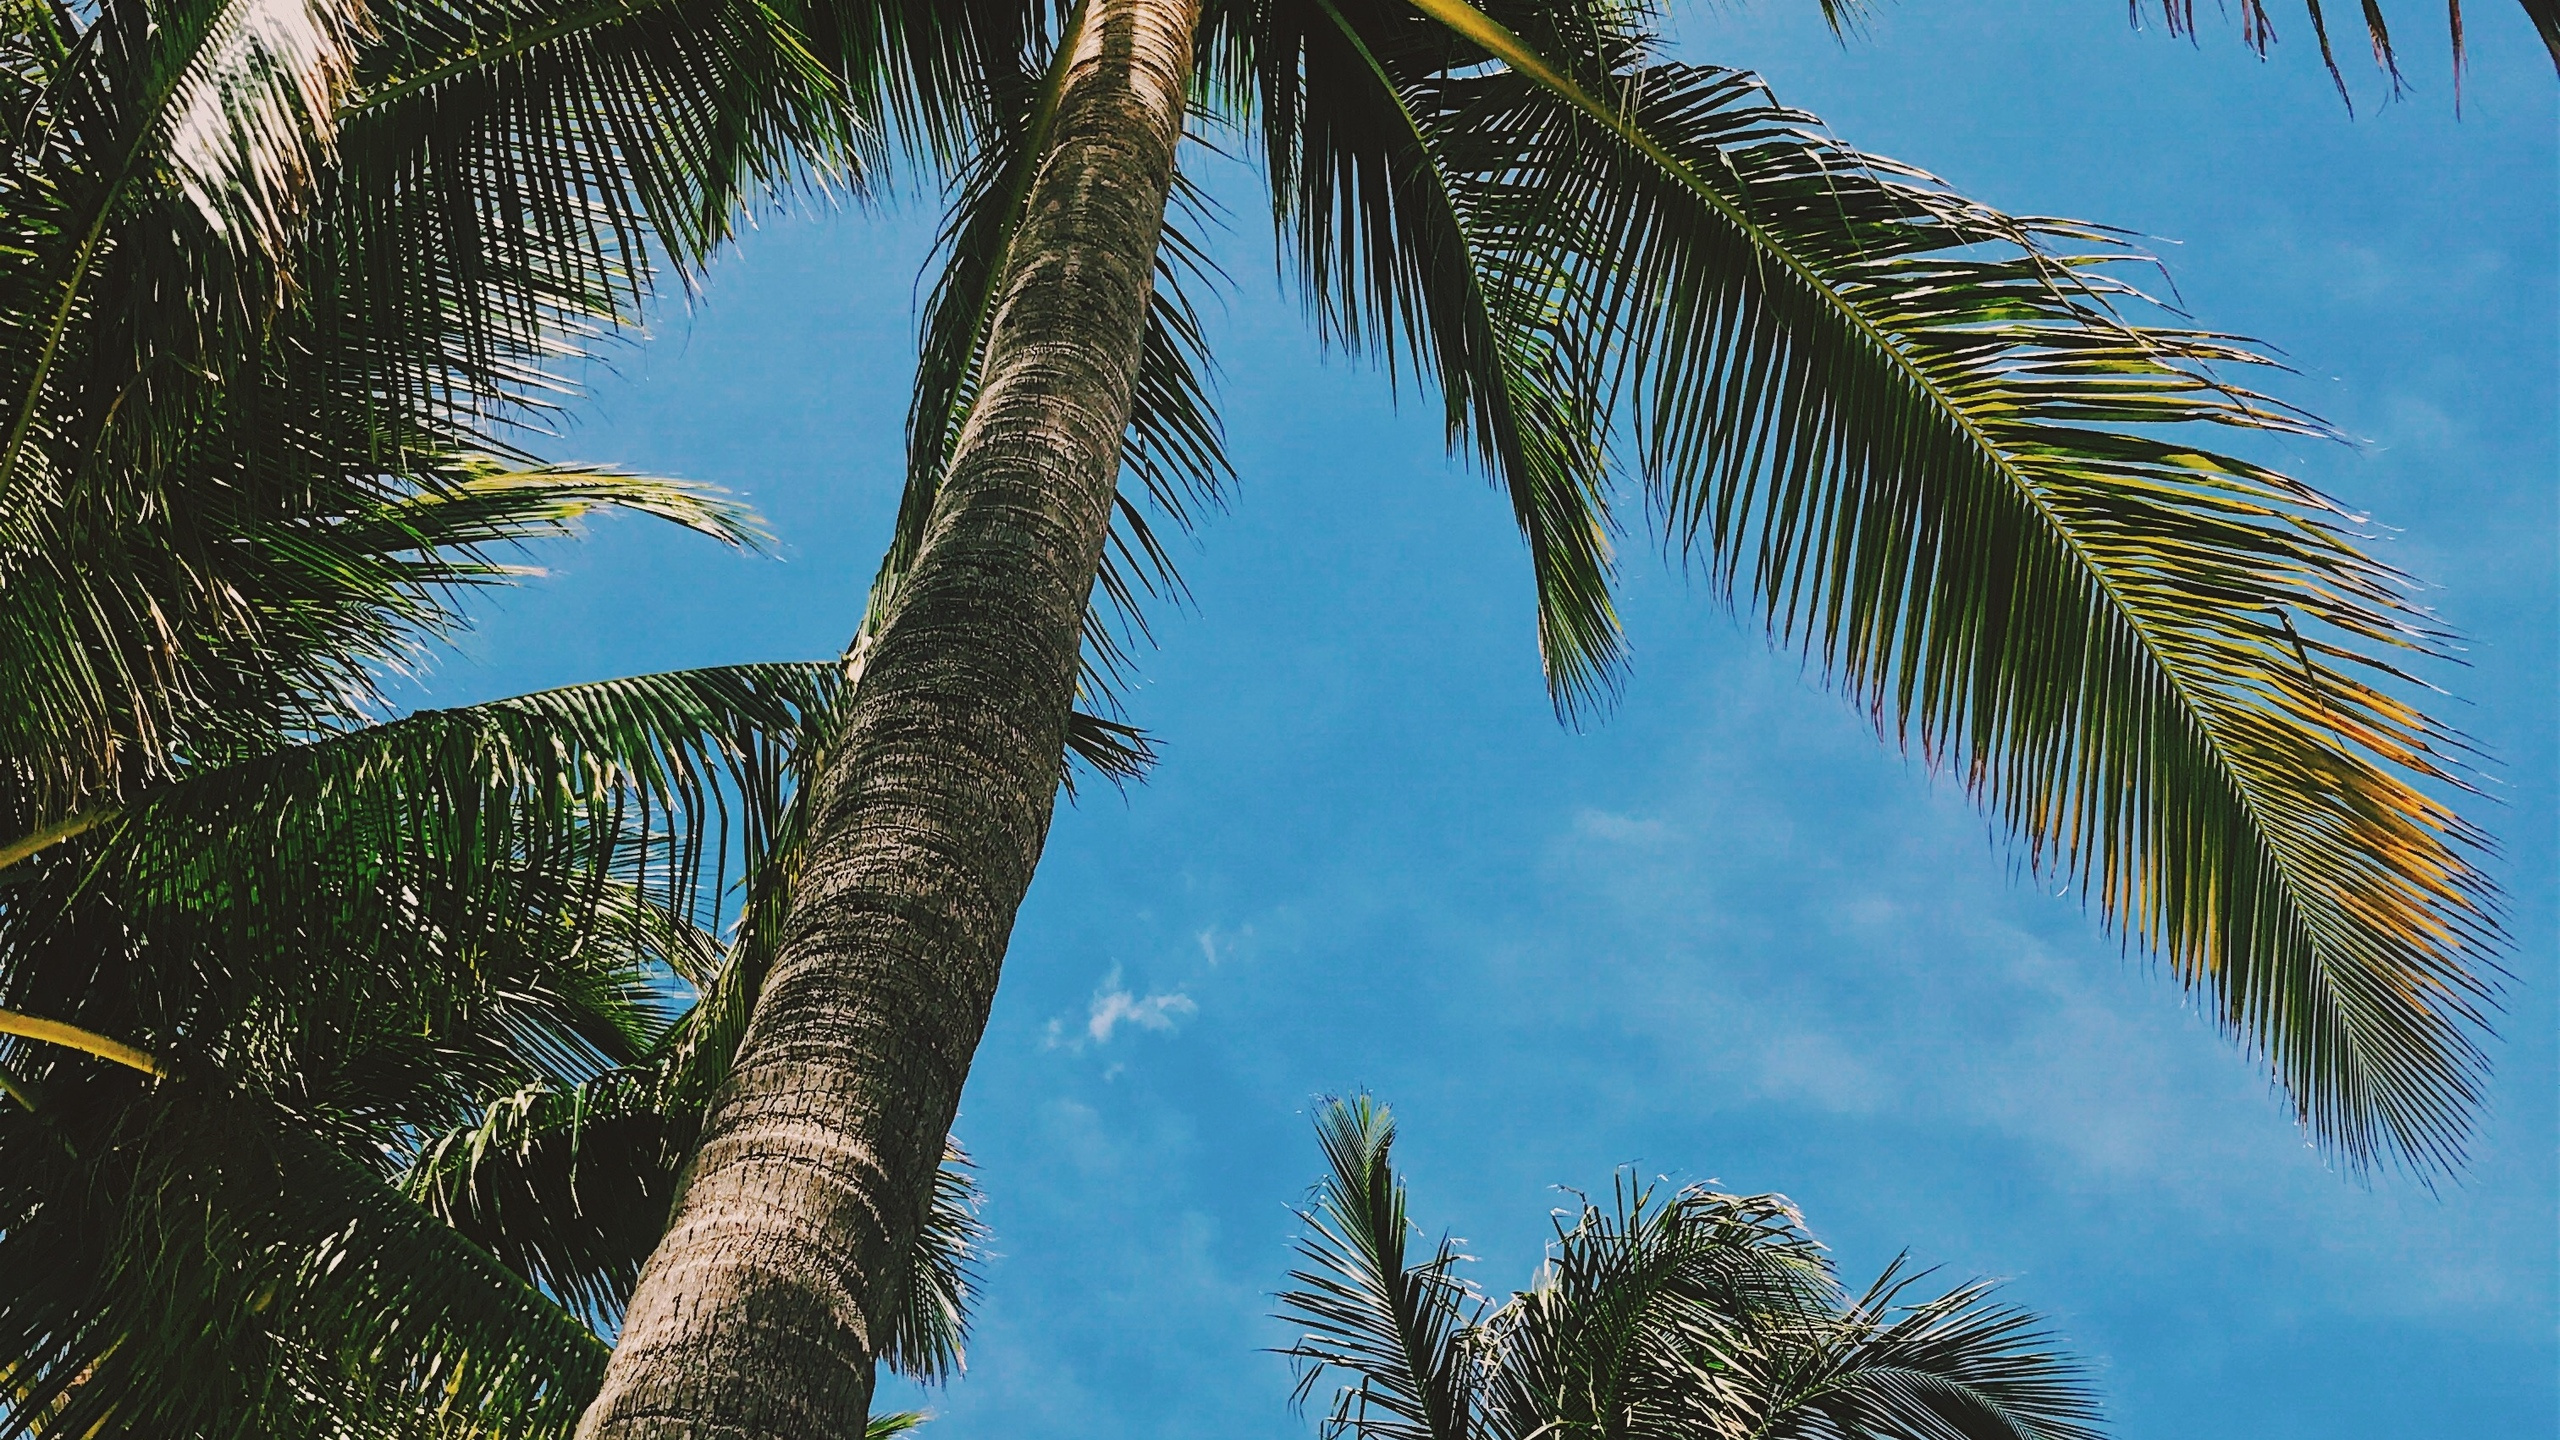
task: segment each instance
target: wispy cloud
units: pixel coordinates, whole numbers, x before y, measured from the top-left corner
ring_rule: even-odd
[[[1106,1045],[1123,1025],[1162,1033],[1175,1029],[1179,1021],[1197,1014],[1197,1004],[1180,989],[1139,995],[1122,985],[1122,968],[1114,964],[1092,997],[1081,1032],[1071,1037],[1064,1017],[1050,1020],[1045,1039],[1046,1046],[1081,1051],[1088,1045]]]
[[[1254,939],[1254,927],[1249,924],[1233,929],[1227,929],[1214,924],[1197,932],[1195,937],[1204,962],[1213,968],[1236,955],[1241,947]]]

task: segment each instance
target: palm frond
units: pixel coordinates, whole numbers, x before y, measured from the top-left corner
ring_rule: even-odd
[[[20,491],[53,480],[47,449],[90,356],[82,334],[95,319],[133,320],[132,312],[101,314],[96,278],[112,272],[130,221],[160,197],[186,206],[177,241],[195,240],[195,256],[163,249],[161,267],[178,281],[156,302],[179,313],[141,319],[181,335],[232,309],[220,289],[238,286],[252,305],[263,298],[264,264],[289,243],[332,135],[337,101],[349,81],[366,12],[348,0],[192,0],[157,6],[110,1],[85,14],[46,15],[20,32],[46,37],[24,57],[43,82],[28,87],[23,134],[36,142],[6,180],[11,238],[22,256],[0,288],[0,405],[0,515],[16,509]],[[200,311],[179,299],[212,298]]]
[[[1567,271],[1665,532],[1872,713],[1881,731],[1959,774],[2020,840],[2031,868],[2078,883],[2106,920],[2160,955],[2234,1037],[2267,1055],[2309,1131],[2353,1165],[2395,1154],[2425,1169],[2455,1164],[2486,1061],[2478,1048],[2502,944],[2493,885],[2475,863],[2487,840],[2438,795],[2466,787],[2467,746],[2409,702],[2410,664],[2443,654],[2447,637],[2408,597],[2405,580],[2358,548],[2356,519],[2300,480],[2206,446],[2208,435],[2324,435],[2318,423],[2223,376],[2265,359],[2229,336],[2124,318],[2148,303],[2117,271],[2133,257],[2110,231],[2065,221],[2016,220],[1954,196],[1926,176],[1841,146],[1741,72],[1651,62],[1634,33],[1572,75],[1464,0],[1416,0],[1502,63],[1438,81],[1431,105],[1484,183],[1545,206],[1516,262],[1536,275]]]
[[[656,1070],[616,1070],[572,1086],[540,1081],[490,1103],[477,1123],[440,1134],[421,1146],[400,1186],[406,1194],[574,1312],[607,1329],[615,1325],[641,1264],[661,1238],[680,1168],[699,1128],[700,1110],[666,1104]]]
[[[1917,1279],[1898,1262],[1852,1302],[1793,1205],[1780,1195],[1734,1196],[1691,1185],[1668,1199],[1621,1173],[1611,1206],[1585,1201],[1555,1218],[1556,1238],[1530,1287],[1467,1320],[1446,1241],[1433,1261],[1404,1266],[1402,1190],[1386,1162],[1393,1129],[1382,1107],[1365,1100],[1329,1103],[1317,1122],[1331,1171],[1311,1211],[1282,1316],[1309,1329],[1287,1352],[1301,1362],[1300,1398],[1330,1366],[1355,1377],[1340,1389],[1325,1433],[1361,1436],[1489,1436],[1509,1440],[1553,1440],[1560,1436],[1760,1436],[1812,1440],[2097,1440],[2098,1409],[2083,1366],[2050,1348],[2033,1315],[1994,1302],[1980,1281],[1925,1300],[1903,1300]]]
[[[54,1087],[47,1096],[53,1127],[14,1109],[1,1122],[0,1241],[12,1282],[0,1296],[0,1353],[13,1387],[0,1435],[201,1436],[566,1435],[600,1375],[606,1347],[585,1327],[346,1157],[311,1141],[272,1107],[196,1077],[141,1088],[117,1083]]]
[[[981,1284],[979,1265],[989,1233],[979,1214],[984,1198],[972,1174],[972,1162],[957,1141],[946,1136],[944,1153],[908,1265],[902,1302],[890,1317],[877,1358],[902,1374],[929,1383],[943,1383],[965,1371],[967,1338],[974,1298]]]
[[[1360,1096],[1326,1102],[1315,1122],[1330,1170],[1308,1210],[1301,1211],[1300,1266],[1289,1273],[1293,1288],[1279,1295],[1280,1318],[1306,1328],[1298,1341],[1282,1351],[1299,1365],[1294,1399],[1302,1404],[1329,1371],[1343,1371],[1323,1433],[1358,1440],[1465,1440],[1480,1434],[1470,1311],[1481,1306],[1455,1269],[1462,1257],[1445,1237],[1427,1259],[1408,1265],[1406,1191],[1392,1167],[1393,1119],[1387,1107]]]
[[[268,745],[274,732],[343,726],[376,706],[381,668],[406,662],[418,641],[458,626],[455,588],[504,580],[522,572],[502,556],[505,547],[571,532],[579,516],[608,508],[652,514],[734,544],[757,544],[762,534],[751,514],[709,488],[589,467],[516,463],[490,455],[423,456],[403,474],[339,475],[311,485],[230,484],[230,464],[210,466],[175,496],[73,496],[44,516],[42,545],[0,556],[0,734],[12,773],[0,778],[0,823],[34,827],[195,766]]]
[[[983,121],[979,73],[1021,46],[1021,7],[975,0],[387,0],[382,40],[367,49],[342,131],[346,161],[328,204],[333,308],[365,332],[437,331],[449,376],[520,391],[526,362],[638,317],[658,264],[691,277],[752,206],[814,187],[865,194],[880,180],[894,145],[933,159],[953,153]]]
[[[1263,122],[1265,156],[1283,248],[1323,338],[1348,349],[1375,353],[1391,378],[1407,367],[1441,392],[1449,447],[1481,464],[1507,493],[1531,557],[1541,654],[1559,711],[1569,716],[1607,698],[1623,645],[1609,590],[1612,571],[1602,379],[1587,353],[1573,271],[1537,260],[1521,234],[1541,210],[1454,151],[1466,147],[1467,118],[1444,112],[1449,93],[1436,77],[1484,61],[1482,49],[1407,8],[1296,0],[1229,20],[1237,86],[1251,88]],[[1586,6],[1560,6],[1548,17],[1562,25]]]
[[[691,979],[712,974],[710,938],[724,866],[739,865],[749,883],[788,796],[784,770],[798,725],[829,702],[832,666],[752,666],[642,677],[420,715],[240,762],[155,791],[120,819],[28,861],[0,907],[0,1003],[216,1065],[235,1087],[284,1097],[331,1141],[360,1152],[452,1126],[456,1113],[538,1081],[571,1084],[658,1053]]]
[[[1993,1301],[1989,1282],[1973,1281],[1939,1296],[1905,1305],[1899,1297],[1917,1277],[1895,1262],[1835,1322],[1782,1335],[1755,1360],[1771,1391],[1767,1420],[1813,1433],[1895,1440],[2098,1440],[2098,1408],[2084,1366],[2050,1348],[2037,1316]]]
[[[230,863],[272,868],[273,881],[243,883],[271,892],[293,875],[320,874],[351,828],[376,836],[367,863],[395,865],[402,854],[518,857],[583,829],[611,845],[630,833],[644,849],[635,859],[677,913],[693,910],[702,856],[727,850],[719,829],[734,820],[750,853],[760,852],[775,817],[781,764],[804,718],[830,704],[836,672],[824,662],[727,666],[593,682],[451,709],[419,711],[400,719],[291,746],[188,777],[149,794],[115,829],[111,849],[192,885]]]
[[[1735,1197],[1693,1187],[1658,1205],[1651,1190],[1622,1173],[1611,1210],[1587,1201],[1556,1219],[1557,1237],[1534,1283],[1485,1320],[1488,1405],[1505,1435],[1528,1437],[1552,1429],[1632,1427],[1634,1434],[1678,1434],[1703,1420],[1756,1413],[1764,1408],[1760,1392],[1742,1382],[1725,1354],[1759,1351],[1751,1332],[1768,1327],[1756,1317],[1784,1317],[1789,1325],[1834,1312],[1839,1294],[1825,1255],[1802,1231],[1801,1218],[1782,1196]]]

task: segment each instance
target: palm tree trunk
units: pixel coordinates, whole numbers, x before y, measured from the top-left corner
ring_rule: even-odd
[[[1078,668],[1080,624],[1104,545],[1191,66],[1198,0],[1092,0],[1059,97],[1053,145],[1035,178],[990,336],[985,376],[917,559],[867,657],[845,724],[811,788],[811,840],[793,909],[728,1084],[713,1105],[666,1234],[640,1279],[600,1395],[579,1427],[584,1440],[812,1440],[860,1434],[872,1390],[873,1358],[991,1002],[1011,927],[1046,838]]]

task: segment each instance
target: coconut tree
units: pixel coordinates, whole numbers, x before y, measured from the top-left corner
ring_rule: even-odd
[[[517,1232],[438,1199],[434,1178],[476,1174],[439,1135],[485,1127],[492,1102],[653,1066],[703,1089],[728,1058],[680,1002],[721,953],[701,927],[719,910],[719,861],[748,861],[754,886],[788,793],[783,759],[835,690],[835,663],[747,666],[597,684],[382,723],[377,678],[458,622],[461,593],[518,574],[503,553],[605,507],[655,514],[737,544],[754,538],[747,515],[700,487],[529,460],[501,427],[538,407],[564,342],[624,319],[636,279],[592,235],[465,209],[443,216],[366,203],[421,178],[346,165],[357,46],[386,38],[362,8],[11,5],[0,33],[0,229],[13,259],[0,280],[0,364],[9,406],[0,470],[0,1181],[0,1433],[162,1435],[564,1432],[594,1392],[611,1281],[553,1290]],[[958,1303],[946,1285],[929,1334],[947,1365]],[[656,1103],[679,1126],[687,1089],[669,1080]],[[633,1183],[671,1186],[674,1154]]]
[[[2443,804],[2456,742],[2404,701],[2396,667],[2441,641],[2315,490],[2203,443],[2209,427],[2295,433],[2318,427],[2231,380],[2257,357],[2227,337],[2145,320],[2110,231],[2005,217],[1829,139],[1741,74],[1663,60],[1643,19],[1611,5],[1476,7],[1450,0],[796,6],[616,1],[34,13],[15,65],[91,109],[19,130],[25,155],[77,154],[26,185],[8,352],[17,407],[0,482],[57,498],[11,512],[55,522],[101,435],[157,457],[156,436],[200,433],[185,408],[264,391],[198,382],[213,333],[282,340],[257,363],[355,383],[287,385],[216,432],[243,446],[346,411],[365,460],[295,473],[418,476],[495,393],[523,399],[557,337],[624,319],[648,264],[698,259],[755,184],[812,173],[860,186],[894,148],[957,174],[949,265],[929,316],[901,523],[855,647],[856,682],[805,796],[807,851],[730,1078],[712,1099],[672,1226],[637,1288],[591,1432],[836,1433],[861,1413],[1013,918],[1045,833],[1074,697],[1105,634],[1085,619],[1093,591],[1134,599],[1161,560],[1122,474],[1175,505],[1223,479],[1167,208],[1191,106],[1258,133],[1284,249],[1327,337],[1425,374],[1442,393],[1452,441],[1502,483],[1527,540],[1550,682],[1568,714],[1605,701],[1618,653],[1608,594],[1614,495],[1641,496],[1670,539],[1809,652],[1899,740],[1964,776],[2042,868],[2061,871],[2274,1063],[2312,1131],[2346,1158],[2450,1162],[2478,1082],[2479,955],[2495,941],[2473,833]],[[28,809],[27,844],[75,827],[135,747],[110,719],[49,743],[70,765]],[[152,604],[126,614],[111,715],[157,695]],[[155,253],[172,259],[134,285],[92,279]],[[58,563],[65,616],[98,608]],[[156,350],[96,318],[180,334]],[[77,554],[36,534],[19,554]]]
[[[860,632],[840,730],[809,781],[807,863],[727,1086],[713,1100],[665,1238],[642,1275],[587,1436],[835,1434],[868,1404],[871,1337],[891,1303],[1048,823],[1069,707],[1101,659],[1092,598],[1132,597],[1155,572],[1143,492],[1177,505],[1225,480],[1181,281],[1197,243],[1167,221],[1188,116],[1206,112],[1257,138],[1287,265],[1327,339],[1421,374],[1441,396],[1450,442],[1498,480],[1526,541],[1548,679],[1567,717],[1604,705],[1620,660],[1610,544],[1632,511],[1813,660],[1895,741],[1958,776],[2016,837],[2031,867],[2072,884],[2274,1070],[2310,1133],[2348,1163],[2454,1164],[2479,1083],[2497,927],[2476,833],[2445,801],[2463,786],[2462,743],[2410,704],[2408,667],[2444,642],[2395,574],[2357,549],[2350,515],[2301,481],[2215,447],[2214,436],[2323,434],[2318,422],[2242,384],[2256,351],[2146,307],[2123,238],[2098,226],[2005,216],[1835,140],[1744,73],[1666,59],[1644,17],[1613,5],[1471,5],[1459,0],[1089,0],[1028,37],[1018,68],[985,74],[975,122],[926,325],[901,522]]]
[[[1452,1239],[1417,1256],[1405,1185],[1392,1168],[1393,1119],[1386,1107],[1366,1098],[1328,1102],[1315,1123],[1329,1167],[1312,1200],[1279,1317],[1303,1330],[1286,1351],[1298,1364],[1300,1402],[1338,1376],[1321,1432],[1331,1440],[1518,1440],[1558,1436],[1672,1440],[1750,1436],[1791,1440],[2094,1440],[2099,1411],[2081,1366],[2048,1348],[2035,1316],[1992,1300],[1992,1285],[1978,1280],[1931,1297],[1909,1298],[1921,1277],[1897,1260],[1853,1298],[1784,1196],[1734,1196],[1691,1185],[1668,1197],[1622,1173],[1607,1208],[1588,1200],[1554,1215],[1555,1238],[1530,1286],[1495,1304],[1467,1283]]]

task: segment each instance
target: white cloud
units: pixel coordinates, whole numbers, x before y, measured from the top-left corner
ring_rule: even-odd
[[[1186,1018],[1196,1013],[1196,1004],[1184,993],[1177,991],[1134,997],[1129,991],[1116,989],[1093,999],[1086,1031],[1095,1044],[1108,1043],[1116,1026],[1125,1022],[1144,1029],[1166,1031],[1173,1029],[1178,1018]]]
[[[1122,969],[1115,964],[1094,993],[1080,1037],[1068,1040],[1066,1020],[1054,1017],[1046,1027],[1046,1047],[1081,1051],[1088,1042],[1096,1046],[1109,1043],[1115,1032],[1124,1025],[1163,1033],[1174,1029],[1179,1021],[1197,1014],[1197,1004],[1180,989],[1139,995],[1122,986]]]

